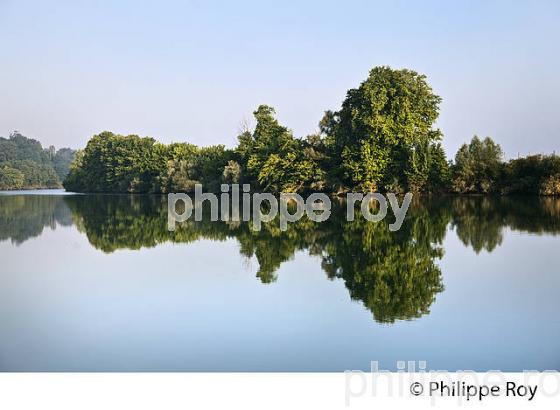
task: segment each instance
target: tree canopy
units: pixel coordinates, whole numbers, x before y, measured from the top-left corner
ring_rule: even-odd
[[[334,193],[353,191],[478,194],[519,194],[560,195],[560,160],[555,156],[532,156],[504,162],[501,147],[489,137],[481,139],[476,136],[458,150],[453,161],[448,161],[442,142],[443,135],[435,125],[439,112],[440,97],[434,93],[425,76],[414,71],[383,66],[374,68],[357,88],[349,89],[339,111],[327,110],[319,122],[317,132],[302,138],[295,137],[290,129],[279,122],[273,107],[261,104],[254,112],[255,125],[253,129],[246,128],[237,136],[237,146],[229,149],[222,145],[200,147],[183,141],[165,145],[152,138],[133,135],[120,135],[107,131],[93,136],[82,151],[43,149],[40,143],[15,133],[8,139],[0,138],[0,188],[43,187],[59,186],[62,179],[66,189],[81,192],[113,192],[146,193],[191,192],[198,183],[207,191],[219,191],[221,183],[250,183],[253,189],[276,193],[320,191]]]
[[[15,131],[7,138],[0,137],[0,189],[4,190],[15,189],[53,188],[60,187],[62,182],[68,173],[70,164],[74,159],[75,150],[64,148],[57,150],[52,146],[44,150],[41,143],[33,139],[28,138]]]
[[[442,137],[440,131],[432,127],[438,116],[441,98],[433,93],[424,76],[410,70],[395,70],[388,67],[376,67],[370,71],[368,78],[357,88],[349,90],[340,111],[333,113],[328,111],[321,122],[322,129],[326,134],[332,156],[333,173],[342,187],[367,191],[378,190],[395,183],[411,190],[422,190],[425,186],[428,169],[428,160],[430,145]]]

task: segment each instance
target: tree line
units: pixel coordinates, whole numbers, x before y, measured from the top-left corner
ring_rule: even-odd
[[[325,111],[316,133],[297,139],[288,128],[278,122],[273,107],[261,104],[254,113],[255,127],[241,131],[236,148],[228,149],[223,145],[200,147],[187,143],[161,144],[152,138],[133,135],[124,136],[106,132],[93,136],[84,150],[78,152],[64,183],[65,189],[80,192],[159,193],[192,191],[195,184],[202,184],[205,190],[218,191],[221,183],[249,183],[254,190],[274,192],[297,192],[320,191],[334,193],[353,191],[375,191],[428,193],[560,195],[560,159],[555,155],[537,155],[504,162],[501,147],[490,138],[481,139],[476,137],[459,149],[453,161],[449,161],[442,146],[442,133],[436,126],[441,98],[434,93],[424,75],[405,69],[397,70],[386,67],[375,67],[357,88],[349,90],[339,111]]]
[[[64,148],[57,150],[52,146],[44,150],[41,143],[33,139],[28,138],[15,131],[10,134],[9,138],[0,137],[0,190],[48,188],[60,188],[69,171],[70,165],[74,159],[75,151],[69,148]]]

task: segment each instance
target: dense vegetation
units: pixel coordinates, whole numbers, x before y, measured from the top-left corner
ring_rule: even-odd
[[[484,194],[488,193],[507,194],[532,194],[550,196],[560,196],[560,157],[554,155],[534,155],[523,158],[514,159],[507,162],[502,161],[502,148],[489,138],[482,140],[475,136],[470,143],[462,146],[457,153],[454,164],[449,167],[452,173],[451,190],[458,193],[479,193]]]
[[[0,137],[0,189],[4,190],[15,189],[56,188],[62,186],[62,182],[68,174],[70,165],[74,159],[75,152],[68,148],[63,148],[58,151],[52,146],[45,150],[38,141],[25,137],[17,132],[13,132],[8,139]]]
[[[427,193],[560,195],[560,158],[554,155],[519,158],[508,162],[504,161],[501,147],[490,138],[480,139],[476,136],[457,151],[454,161],[448,161],[441,144],[442,134],[434,125],[438,117],[441,98],[434,94],[425,77],[411,70],[395,70],[388,67],[375,67],[357,89],[350,89],[339,111],[326,111],[319,123],[318,133],[302,138],[295,138],[290,130],[278,122],[273,107],[262,105],[254,112],[255,128],[242,130],[235,149],[227,149],[223,146],[198,147],[188,143],[161,144],[152,138],[104,132],[91,138],[84,150],[77,153],[64,182],[65,189],[80,192],[157,193],[176,192],[190,192],[198,182],[208,191],[218,191],[221,183],[250,183],[254,190],[277,192],[295,192],[318,191],[337,193],[351,191],[378,191]],[[39,143],[33,141],[38,147],[32,160],[28,155],[1,161],[0,183],[5,187],[21,187],[56,186],[68,170],[68,160],[75,155],[71,150],[42,150]],[[2,143],[14,143],[25,137],[16,135]]]
[[[77,152],[76,157],[70,168],[70,172],[64,183],[65,188],[74,191],[105,192],[158,192],[191,191],[196,183],[200,183],[210,190],[217,190],[230,160],[234,154],[222,146],[217,146],[200,148],[188,143],[160,144],[152,138],[142,138],[134,135],[124,136],[104,132],[91,138],[85,149]]]
[[[66,189],[82,192],[156,192],[191,191],[196,183],[202,183],[207,190],[217,190],[220,183],[249,183],[256,189],[277,192],[297,192],[312,191],[343,192],[349,190],[442,191],[447,187],[448,167],[444,152],[440,144],[441,132],[432,126],[438,116],[440,98],[434,94],[423,76],[409,70],[392,70],[386,66],[372,69],[368,78],[358,88],[349,91],[340,111],[336,112],[327,111],[319,125],[319,132],[303,139],[295,138],[289,129],[278,122],[272,107],[261,104],[254,113],[256,124],[253,130],[246,129],[238,137],[238,146],[234,149],[226,149],[222,146],[201,148],[185,143],[163,145],[150,138],[143,138],[133,135],[123,136],[105,132],[95,136],[89,141],[84,151],[78,154],[65,183]]]

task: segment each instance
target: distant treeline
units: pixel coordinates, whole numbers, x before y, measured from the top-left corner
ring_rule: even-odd
[[[62,182],[68,174],[70,165],[74,159],[75,151],[66,147],[57,151],[52,145],[47,149],[43,149],[41,143],[33,139],[27,138],[15,130],[8,139],[0,137],[0,190],[21,189],[52,188],[58,188],[62,186]]]

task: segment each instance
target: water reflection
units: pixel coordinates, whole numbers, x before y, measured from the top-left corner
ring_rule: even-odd
[[[334,202],[331,216],[327,222],[316,223],[304,218],[288,226],[288,231],[280,231],[278,220],[265,224],[260,232],[253,231],[248,222],[212,222],[207,218],[200,222],[190,221],[178,225],[174,232],[167,231],[167,204],[165,196],[106,196],[102,195],[70,196],[0,196],[0,241],[8,239],[18,245],[29,239],[40,235],[45,227],[67,226],[73,224],[85,235],[92,246],[108,254],[119,249],[137,249],[156,246],[163,242],[188,243],[203,239],[218,241],[234,239],[239,243],[240,253],[248,258],[255,257],[259,265],[257,276],[262,283],[273,283],[282,263],[291,259],[297,251],[305,251],[319,258],[322,268],[329,279],[341,278],[352,298],[361,301],[378,322],[391,323],[397,320],[409,320],[427,314],[437,294],[443,291],[442,274],[438,264],[444,253],[442,244],[450,225],[464,245],[478,253],[484,250],[491,252],[502,244],[505,228],[538,234],[557,234],[560,230],[560,200],[537,198],[446,197],[442,198],[422,198],[414,202],[401,229],[396,232],[389,232],[388,221],[372,224],[359,217],[350,223],[345,220],[345,203]]]
[[[538,198],[510,197],[462,197],[452,199],[452,225],[461,241],[467,246],[472,247],[477,254],[483,250],[491,252],[502,244],[504,228],[508,228],[512,230],[537,234],[558,234],[560,230],[560,200],[548,197]]]
[[[60,196],[18,195],[7,195],[5,196],[0,196],[0,241],[9,240],[15,245],[19,245],[29,239],[41,235],[45,226],[55,230],[57,225],[68,226],[72,224],[72,216],[67,205]]]

